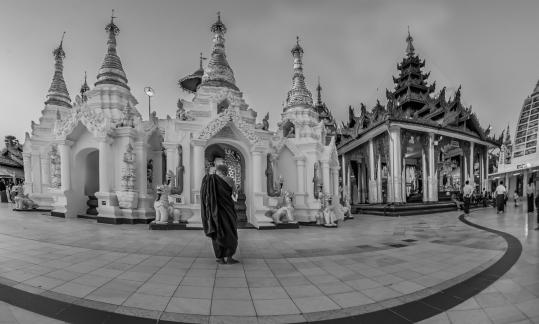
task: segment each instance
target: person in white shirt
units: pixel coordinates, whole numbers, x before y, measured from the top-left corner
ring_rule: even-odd
[[[505,199],[507,192],[507,191],[504,185],[503,186],[503,181],[500,181],[500,182],[495,191],[496,195],[497,214],[505,211]]]
[[[473,192],[473,187],[469,184],[469,180],[466,180],[465,185],[463,189],[464,210],[464,211],[466,215],[469,215],[469,211],[470,207],[471,199]]]

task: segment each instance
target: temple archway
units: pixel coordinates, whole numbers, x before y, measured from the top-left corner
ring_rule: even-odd
[[[236,146],[229,143],[218,142],[218,143],[209,144],[205,150],[205,162],[206,172],[209,172],[210,168],[220,164],[226,164],[229,170],[229,176],[233,179],[238,191],[238,198],[235,207],[238,218],[238,226],[245,226],[248,222],[248,209],[247,196],[248,194],[246,176],[247,178],[246,165],[246,160],[244,154]]]
[[[77,172],[72,172],[71,178],[73,194],[71,202],[77,215],[85,217],[92,217],[97,215],[97,199],[94,194],[99,191],[99,152],[97,148],[92,147],[88,147],[77,152],[74,158],[75,164],[77,167]]]

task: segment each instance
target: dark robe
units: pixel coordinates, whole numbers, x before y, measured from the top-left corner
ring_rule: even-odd
[[[206,236],[210,237],[212,240],[214,251],[217,258],[231,257],[235,252],[238,244],[237,225],[237,218],[232,197],[233,187],[228,184],[224,179],[215,174],[204,176],[201,187],[201,214],[204,232]]]
[[[534,194],[532,193],[527,195],[527,209],[528,213],[533,213],[534,211]]]
[[[497,210],[498,212],[503,211],[504,211],[505,207],[505,195],[503,194],[498,194],[496,197],[496,202]]]
[[[6,190],[6,184],[5,186],[4,182],[0,182],[0,201],[6,203],[8,202]]]

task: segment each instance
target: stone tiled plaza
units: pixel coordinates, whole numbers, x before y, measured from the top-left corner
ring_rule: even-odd
[[[507,243],[501,236],[459,222],[459,211],[433,215],[390,218],[365,215],[346,221],[346,226],[333,229],[305,226],[299,229],[260,231],[249,229],[240,230],[237,257],[242,263],[234,265],[217,265],[212,254],[210,243],[200,231],[148,231],[147,225],[124,225],[112,226],[79,219],[67,220],[32,212],[14,213],[5,203],[0,211],[0,284],[35,295],[95,310],[91,322],[106,323],[115,314],[123,314],[160,322],[203,323],[298,323],[328,320],[346,323],[359,316],[420,300],[457,284],[487,269],[501,259],[508,248]],[[466,219],[472,223],[508,233],[519,239],[523,247],[522,255],[507,273],[484,289],[451,309],[436,309],[433,317],[424,319],[423,323],[539,323],[539,283],[539,233],[533,230],[535,217],[523,212],[521,207],[509,208],[505,215],[497,215],[493,208],[477,209]],[[54,323],[58,322],[3,303],[0,308],[2,323]],[[68,307],[52,317],[61,318],[69,311]],[[394,311],[403,322],[415,321]]]
[[[0,62],[4,63],[0,80],[0,179],[0,324],[412,324],[539,324],[539,82],[538,1],[473,0],[257,1],[242,0],[176,1],[114,0],[74,1],[2,0]]]

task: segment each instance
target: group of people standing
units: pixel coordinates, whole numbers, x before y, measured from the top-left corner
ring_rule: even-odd
[[[530,179],[526,187],[527,209],[527,213],[532,214],[537,208],[537,222],[538,226],[534,229],[539,231],[539,209],[536,207],[539,207],[539,195],[536,191],[536,187],[533,179]],[[502,180],[496,188],[495,192],[497,213],[502,213],[505,211],[505,207],[508,197],[508,192]],[[515,192],[514,198],[515,202],[515,206],[517,206],[518,194]]]
[[[1,179],[0,180],[0,202],[6,203],[11,202],[12,202],[12,194],[13,188],[16,184],[11,178],[7,179],[3,178]]]
[[[527,209],[528,214],[533,214],[536,209],[537,211],[537,226],[534,230],[539,230],[539,193],[536,192],[536,187],[533,179],[530,179],[526,187]],[[508,192],[503,181],[500,181],[494,192],[495,204],[498,214],[503,213],[508,199]],[[469,214],[469,210],[474,190],[467,179],[463,188],[463,208],[465,214]],[[483,206],[486,207],[486,204],[488,193],[484,188],[483,190]],[[519,197],[516,191],[514,192],[513,198],[515,202],[515,207],[518,206],[517,202]]]

